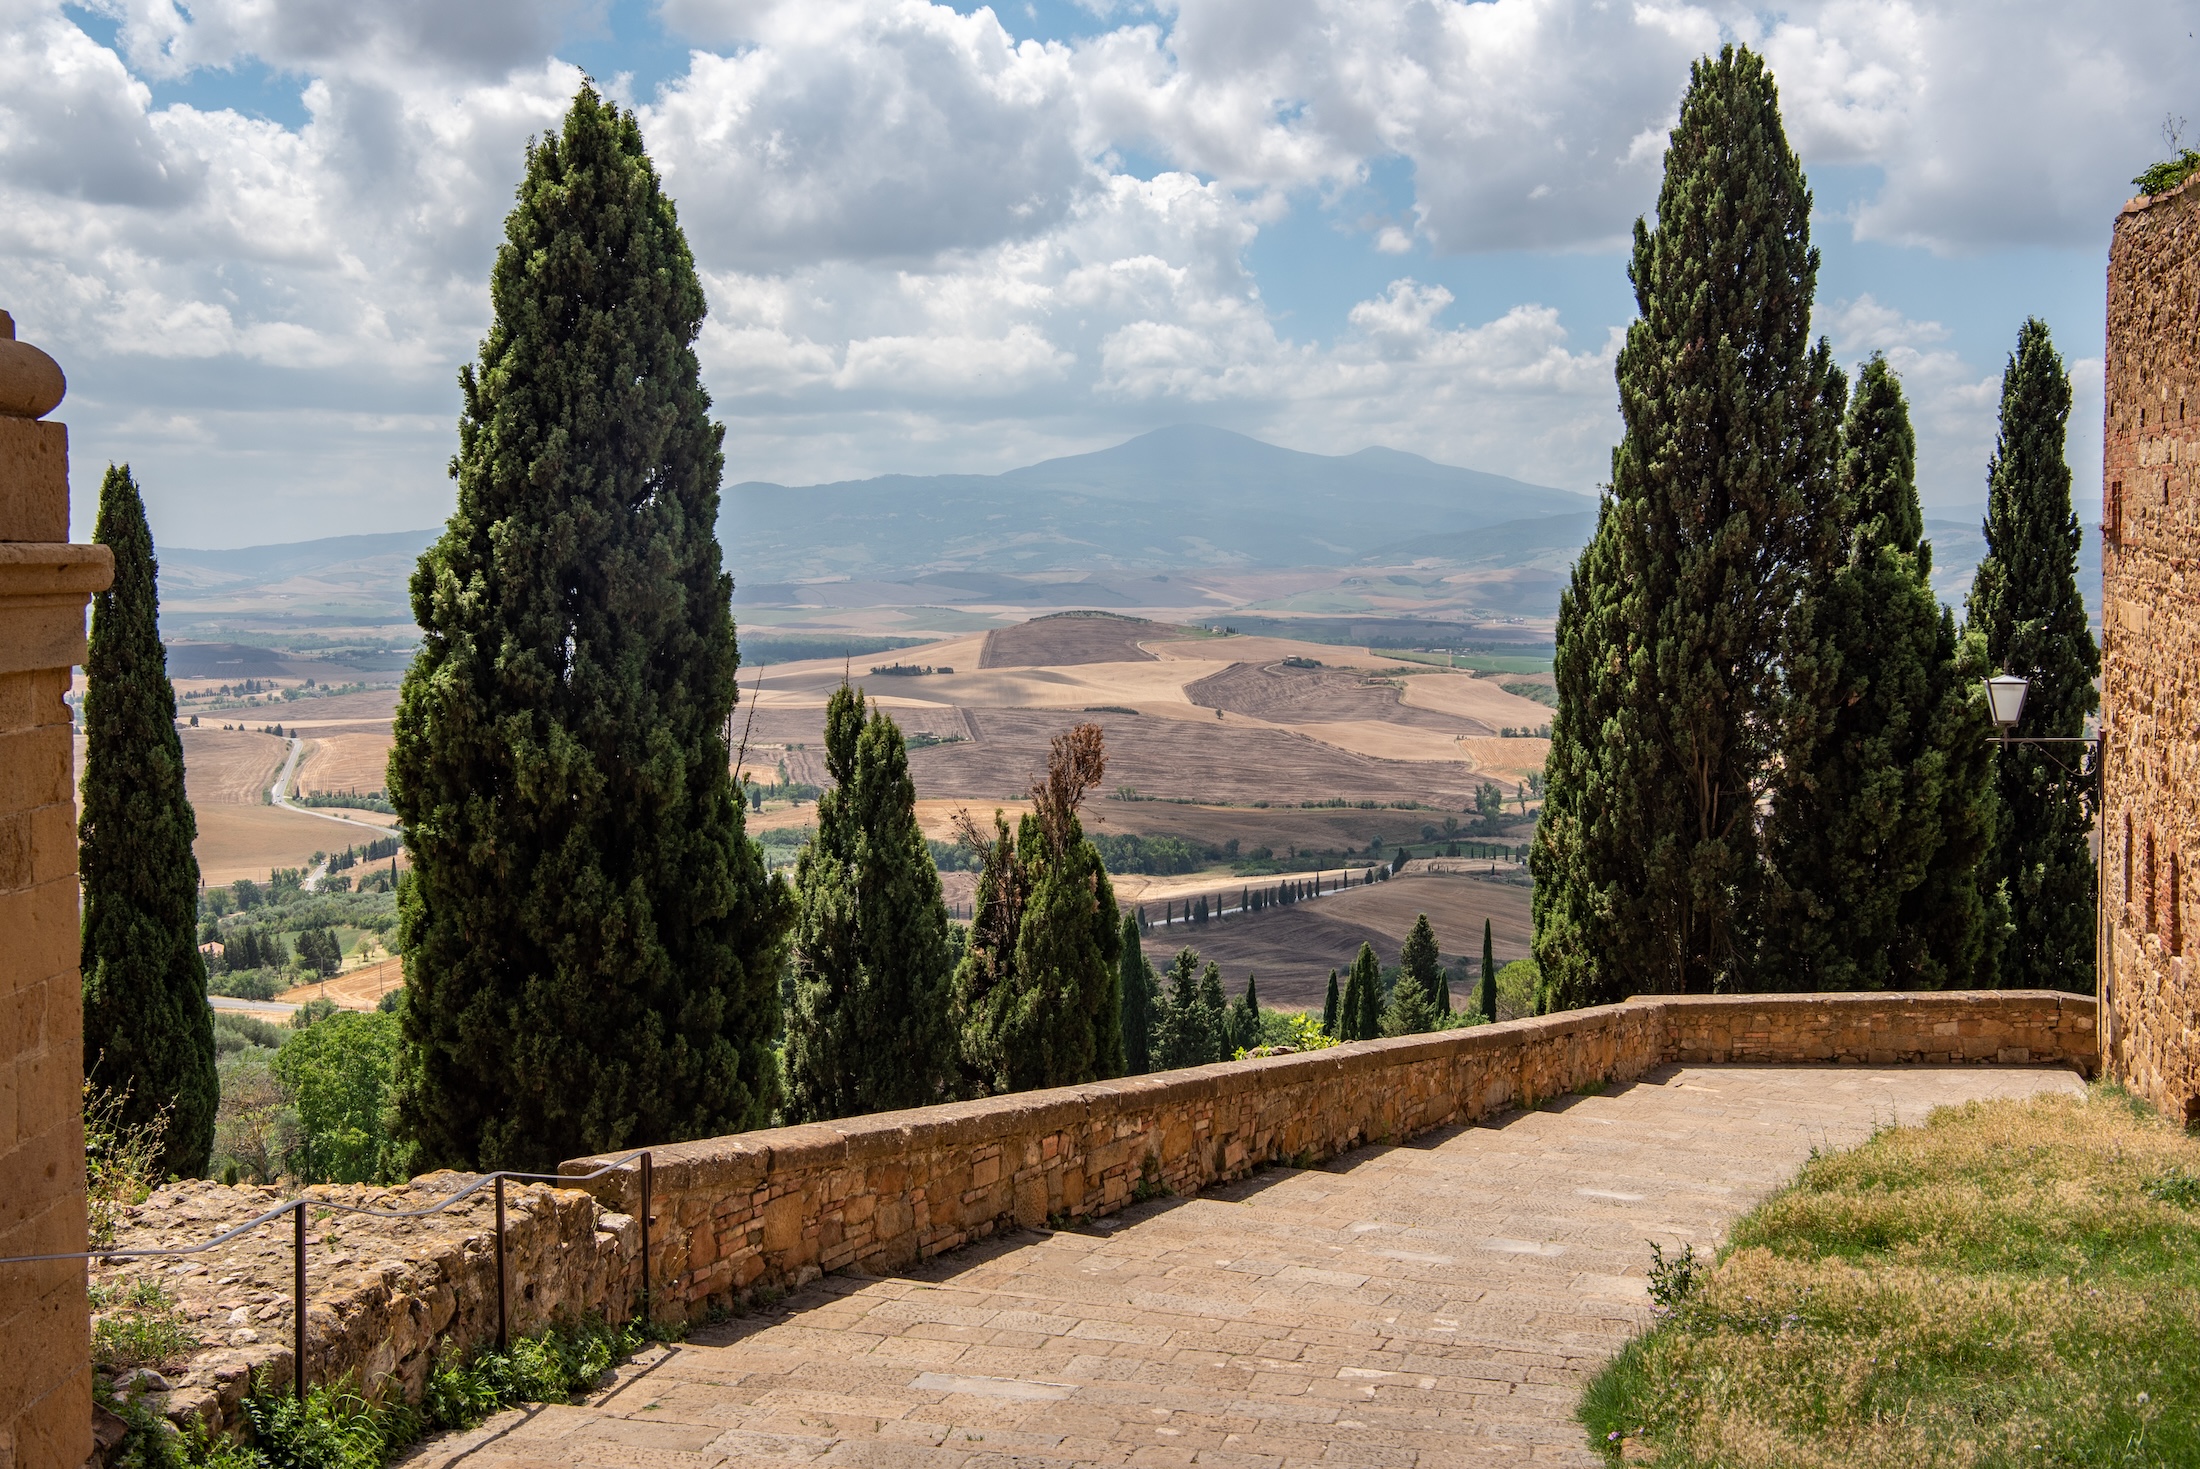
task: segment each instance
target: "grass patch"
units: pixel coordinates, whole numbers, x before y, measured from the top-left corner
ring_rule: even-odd
[[[1658,1320],[1590,1383],[1579,1411],[1593,1441],[1618,1461],[1624,1440],[1636,1443],[1627,1460],[1680,1469],[1715,1466],[2200,1465],[2200,1208],[2194,1205],[2200,1143],[2108,1088],[2081,1098],[2056,1096],[1937,1109],[1922,1126],[1883,1129],[1856,1149],[1811,1157],[1794,1185],[1741,1219],[1714,1267],[1697,1271],[1661,1254],[1654,1290]]]
[[[200,1345],[176,1299],[154,1278],[141,1278],[131,1283],[89,1286],[88,1295],[92,1314],[91,1353],[93,1364],[104,1373],[143,1367],[164,1371],[182,1365]]]

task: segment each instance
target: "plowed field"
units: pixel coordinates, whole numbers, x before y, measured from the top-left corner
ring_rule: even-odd
[[[1148,660],[1155,656],[1139,646],[1142,641],[1182,637],[1182,630],[1166,624],[1111,614],[1078,612],[1044,617],[987,633],[980,661],[980,668],[1070,666],[1084,664]]]
[[[1225,990],[1233,999],[1242,992],[1248,972],[1256,975],[1262,1004],[1282,1008],[1319,1008],[1323,1003],[1329,971],[1348,967],[1362,942],[1372,943],[1382,964],[1395,964],[1417,916],[1426,911],[1447,965],[1464,956],[1479,960],[1483,920],[1488,918],[1499,964],[1527,955],[1530,936],[1530,891],[1528,886],[1473,878],[1410,874],[1310,901],[1196,925],[1157,926],[1144,940],[1145,956],[1159,971],[1186,945],[1221,965]],[[1454,988],[1454,1008],[1466,1001]]]
[[[378,733],[356,730],[319,736],[308,735],[305,751],[295,778],[299,792],[343,791],[371,792],[384,789],[391,741],[387,728]]]
[[[196,808],[218,803],[259,806],[288,753],[287,740],[250,731],[201,728],[180,730],[185,763],[186,794]]]
[[[978,742],[911,751],[911,764],[920,797],[1009,798],[1024,795],[1033,776],[1044,768],[1051,737],[1084,720],[1100,724],[1105,734],[1109,758],[1107,787],[1130,785],[1146,796],[1223,803],[1339,799],[1417,800],[1449,810],[1462,810],[1476,784],[1476,776],[1464,762],[1381,760],[1343,750],[1299,734],[1263,725],[1097,713],[986,709],[966,711],[979,730]]]
[[[1478,720],[1438,710],[1410,706],[1402,700],[1400,681],[1388,682],[1359,670],[1294,668],[1279,663],[1239,663],[1186,686],[1186,696],[1196,705],[1249,716],[1269,723],[1290,724],[1366,721],[1474,735],[1495,734],[1495,730]]]

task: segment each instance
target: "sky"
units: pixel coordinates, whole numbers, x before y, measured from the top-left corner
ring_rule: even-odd
[[[690,238],[710,306],[698,353],[726,435],[727,477],[804,484],[888,472],[997,471],[1179,422],[1211,423],[1321,454],[1384,445],[1561,488],[1594,491],[1619,434],[1612,357],[1635,308],[1625,269],[1630,229],[1655,203],[1665,141],[1695,58],[1737,41],[1766,54],[1815,197],[1816,323],[1847,366],[1884,351],[1911,394],[1928,514],[1973,517],[1982,506],[2002,364],[2026,315],[2047,321],[2075,379],[2070,448],[2080,515],[2098,518],[2105,248],[2134,173],[2200,132],[2200,4],[2192,0],[1832,0],[1781,7],[1577,0],[1017,0],[997,9],[909,0],[95,0],[0,0],[0,306],[68,371],[75,528],[87,536],[102,469],[132,463],[161,543],[212,548],[432,525],[449,513],[459,371],[488,325],[487,275],[530,139],[553,128],[585,75],[634,111]]]

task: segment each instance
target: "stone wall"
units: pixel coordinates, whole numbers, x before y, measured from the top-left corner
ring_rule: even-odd
[[[2200,983],[2191,966],[2193,863],[2200,849],[2200,580],[2200,489],[2193,477],[2200,454],[2200,360],[2200,178],[2170,193],[2133,200],[2117,219],[2110,253],[2105,382],[2103,702],[2107,847],[2102,866],[2104,947],[2102,992],[2108,1070],[2165,1113],[2200,1122]]]
[[[493,1192],[485,1189],[439,1214],[412,1220],[391,1220],[308,1208],[307,1381],[316,1385],[349,1379],[374,1397],[417,1399],[437,1355],[463,1356],[497,1339]],[[294,1220],[287,1215],[214,1250],[190,1256],[101,1263],[93,1281],[110,1287],[152,1277],[172,1294],[202,1349],[164,1379],[163,1411],[174,1420],[224,1431],[239,1427],[241,1402],[255,1379],[282,1391],[294,1382]],[[506,1239],[509,1328],[514,1337],[538,1332],[554,1321],[593,1311],[623,1320],[638,1276],[639,1226],[574,1189],[508,1185]],[[286,1195],[274,1188],[182,1181],[163,1188],[118,1220],[118,1248],[159,1249],[198,1245],[277,1205]],[[439,1172],[400,1189],[319,1185],[304,1192],[316,1201],[398,1212],[426,1208],[472,1181],[470,1176]]]
[[[1600,1082],[1626,1082],[1665,1062],[1982,1063],[2095,1065],[2094,1001],[2052,992],[1649,998],[1542,1018],[670,1146],[653,1152],[651,1265],[658,1313],[681,1318],[759,1289],[790,1289],[831,1270],[891,1271],[1012,1226],[1107,1214],[1153,1192],[1189,1193],[1265,1164],[1310,1165],[1370,1142],[1399,1141],[1436,1126],[1475,1121]],[[628,1165],[586,1185],[609,1206],[630,1214],[641,1209],[639,1165]],[[601,1159],[564,1164],[568,1175],[594,1170]]]
[[[66,427],[40,420],[60,402],[65,387],[59,367],[41,351],[15,340],[12,318],[0,311],[0,936],[0,1257],[80,1251],[86,1236],[81,1104],[82,1058],[75,812],[71,779],[71,714],[64,700],[72,667],[85,657],[85,603],[112,578],[106,548],[69,545]],[[90,1452],[91,1395],[84,1265],[73,1261],[0,1266],[0,1469],[78,1468]]]

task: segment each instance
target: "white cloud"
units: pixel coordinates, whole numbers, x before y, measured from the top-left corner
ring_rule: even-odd
[[[1654,199],[1665,137],[1692,58],[1732,38],[1765,50],[1804,161],[1878,171],[1842,225],[1861,238],[1949,254],[2021,244],[2096,247],[2165,107],[2200,81],[2184,6],[2136,0],[2105,12],[2035,0],[1827,0],[1784,8],[1607,0],[1086,0],[1108,30],[1071,44],[1018,41],[994,15],[912,0],[663,0],[661,20],[693,53],[640,107],[646,139],[682,211],[712,303],[701,350],[737,474],[804,479],[893,469],[995,468],[1196,416],[1319,450],[1382,442],[1581,489],[1602,478],[1615,425],[1610,366],[1618,321],[1566,330],[1554,302],[1527,297],[1465,312],[1415,254],[1610,250]],[[183,542],[298,534],[438,513],[455,403],[450,381],[487,324],[486,277],[527,138],[554,126],[580,75],[556,54],[569,27],[593,25],[590,2],[97,0],[119,39],[102,47],[58,0],[0,0],[0,298],[69,366],[80,464],[141,452],[155,463],[156,513],[187,518]],[[1820,306],[1845,360],[1884,349],[1909,381],[1935,482],[1976,481],[2000,364],[1965,357],[1948,330],[1863,296]],[[1380,268],[1329,340],[1303,329],[1248,266],[1254,244],[1290,212],[1331,210]],[[171,81],[257,67],[298,92],[298,126],[155,98]],[[1363,208],[1376,176],[1406,179],[1411,198]]]

